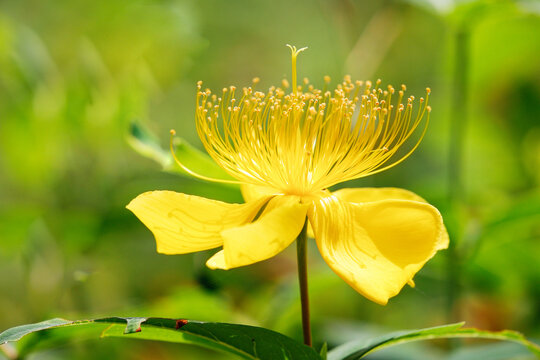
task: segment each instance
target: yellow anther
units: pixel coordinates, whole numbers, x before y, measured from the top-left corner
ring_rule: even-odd
[[[421,120],[429,121],[429,117],[424,114],[432,110],[428,105],[429,95],[419,99],[421,104],[418,113],[411,111],[416,100],[414,96],[404,97],[405,86],[398,87],[400,97],[392,95],[397,91],[390,85],[381,88],[381,79],[374,82],[353,81],[348,75],[334,89],[327,87],[331,80],[330,76],[324,76],[324,88],[316,89],[305,77],[298,92],[296,57],[303,50],[290,46],[292,55],[292,90],[288,80],[284,79],[281,87],[270,87],[267,92],[256,91],[254,85],[260,82],[258,77],[252,78],[253,86],[242,88],[240,95],[235,94],[235,86],[223,89],[222,100],[206,90],[201,93],[199,81],[196,111],[199,135],[206,149],[218,163],[240,182],[268,186],[283,192],[294,191],[301,194],[326,188],[344,180],[358,178],[382,171],[402,161],[418,146],[419,141],[404,153],[398,150],[418,127],[424,127],[421,139],[426,131]],[[343,144],[335,147],[324,147],[334,143]],[[189,172],[181,163],[176,159],[180,166]]]

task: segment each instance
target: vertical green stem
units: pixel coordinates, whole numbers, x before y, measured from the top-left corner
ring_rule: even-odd
[[[457,29],[455,37],[455,62],[453,75],[451,122],[448,167],[448,202],[452,208],[464,201],[464,195],[462,169],[465,133],[467,124],[468,90],[469,52],[469,34],[468,29]],[[459,321],[460,316],[459,307],[455,305],[460,296],[460,258],[456,246],[460,239],[459,221],[455,221],[454,227],[449,228],[451,240],[447,256],[447,311],[448,321],[453,322]]]
[[[297,238],[297,256],[298,272],[300,292],[301,305],[302,319],[302,323],[304,342],[307,346],[312,346],[312,341],[310,323],[309,300],[308,289],[307,266],[307,218],[302,229]]]

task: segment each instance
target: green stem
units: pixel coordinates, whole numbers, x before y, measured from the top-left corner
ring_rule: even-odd
[[[297,238],[297,256],[298,272],[300,292],[301,306],[303,335],[305,344],[312,347],[312,341],[310,323],[309,301],[308,288],[307,265],[307,218],[302,229]]]

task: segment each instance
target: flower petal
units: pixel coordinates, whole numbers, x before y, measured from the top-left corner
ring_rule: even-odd
[[[264,197],[272,196],[277,194],[277,191],[271,188],[267,187],[260,186],[248,184],[242,184],[240,187],[242,195],[245,201],[248,202]]]
[[[387,187],[389,188],[349,188],[337,190],[332,194],[341,200],[353,203],[361,203],[392,199],[395,200],[409,200],[413,201],[426,202],[423,198],[412,192],[404,189]]]
[[[255,221],[249,224],[224,230],[221,234],[224,240],[223,249],[207,261],[207,266],[211,268],[227,269],[247,265],[264,260],[274,256],[283,250],[293,242],[300,232],[305,222],[308,204],[302,204],[298,196],[275,196],[268,204],[261,216]]]
[[[182,254],[214,248],[223,245],[223,240],[220,233],[225,229],[245,224],[253,219],[268,198],[260,198],[259,200],[244,204],[230,204],[219,201],[184,194],[171,191],[152,191],[141,194],[130,202],[126,207],[131,211],[151,230],[156,239],[157,251],[164,254]]]
[[[225,255],[224,250],[221,250],[215,254],[209,259],[208,259],[206,263],[207,267],[211,268],[212,269],[228,269],[228,268],[225,262]]]
[[[323,258],[335,272],[356,290],[369,299],[380,304],[386,304],[389,298],[397,294],[406,283],[414,284],[411,279],[436,252],[448,246],[448,237],[440,214],[437,209],[426,203],[403,200],[386,200],[359,204],[343,202],[333,196],[321,200],[309,211],[308,216],[313,227],[318,246]]]

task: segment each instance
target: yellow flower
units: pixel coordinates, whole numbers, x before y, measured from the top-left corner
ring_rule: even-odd
[[[429,88],[425,99],[420,97],[418,110],[413,111],[414,96],[404,99],[405,86],[395,95],[394,88],[381,89],[379,84],[352,82],[348,76],[333,92],[315,89],[304,79],[303,86],[296,86],[296,56],[301,51],[293,47],[293,84],[291,92],[286,92],[287,84],[282,87],[271,87],[266,94],[246,87],[238,95],[234,87],[225,88],[220,96],[213,95],[210,90],[202,90],[202,83],[198,82],[196,118],[198,134],[210,156],[240,184],[246,204],[231,204],[170,191],[153,191],[141,194],[127,206],[155,235],[158,252],[165,254],[181,254],[224,247],[206,262],[211,269],[229,269],[254,263],[273,257],[292,243],[300,233],[307,219],[321,255],[331,268],[353,288],[372,301],[383,305],[407,283],[414,285],[412,278],[436,252],[448,246],[448,237],[440,213],[419,196],[406,190],[394,188],[379,188],[343,189],[332,193],[327,189],[336,184],[380,172],[400,163],[414,151],[421,140],[414,141],[407,151],[402,148],[422,122],[421,139],[426,130],[430,109],[428,105]],[[197,177],[209,179],[185,169]],[[392,96],[398,96],[393,106]]]

